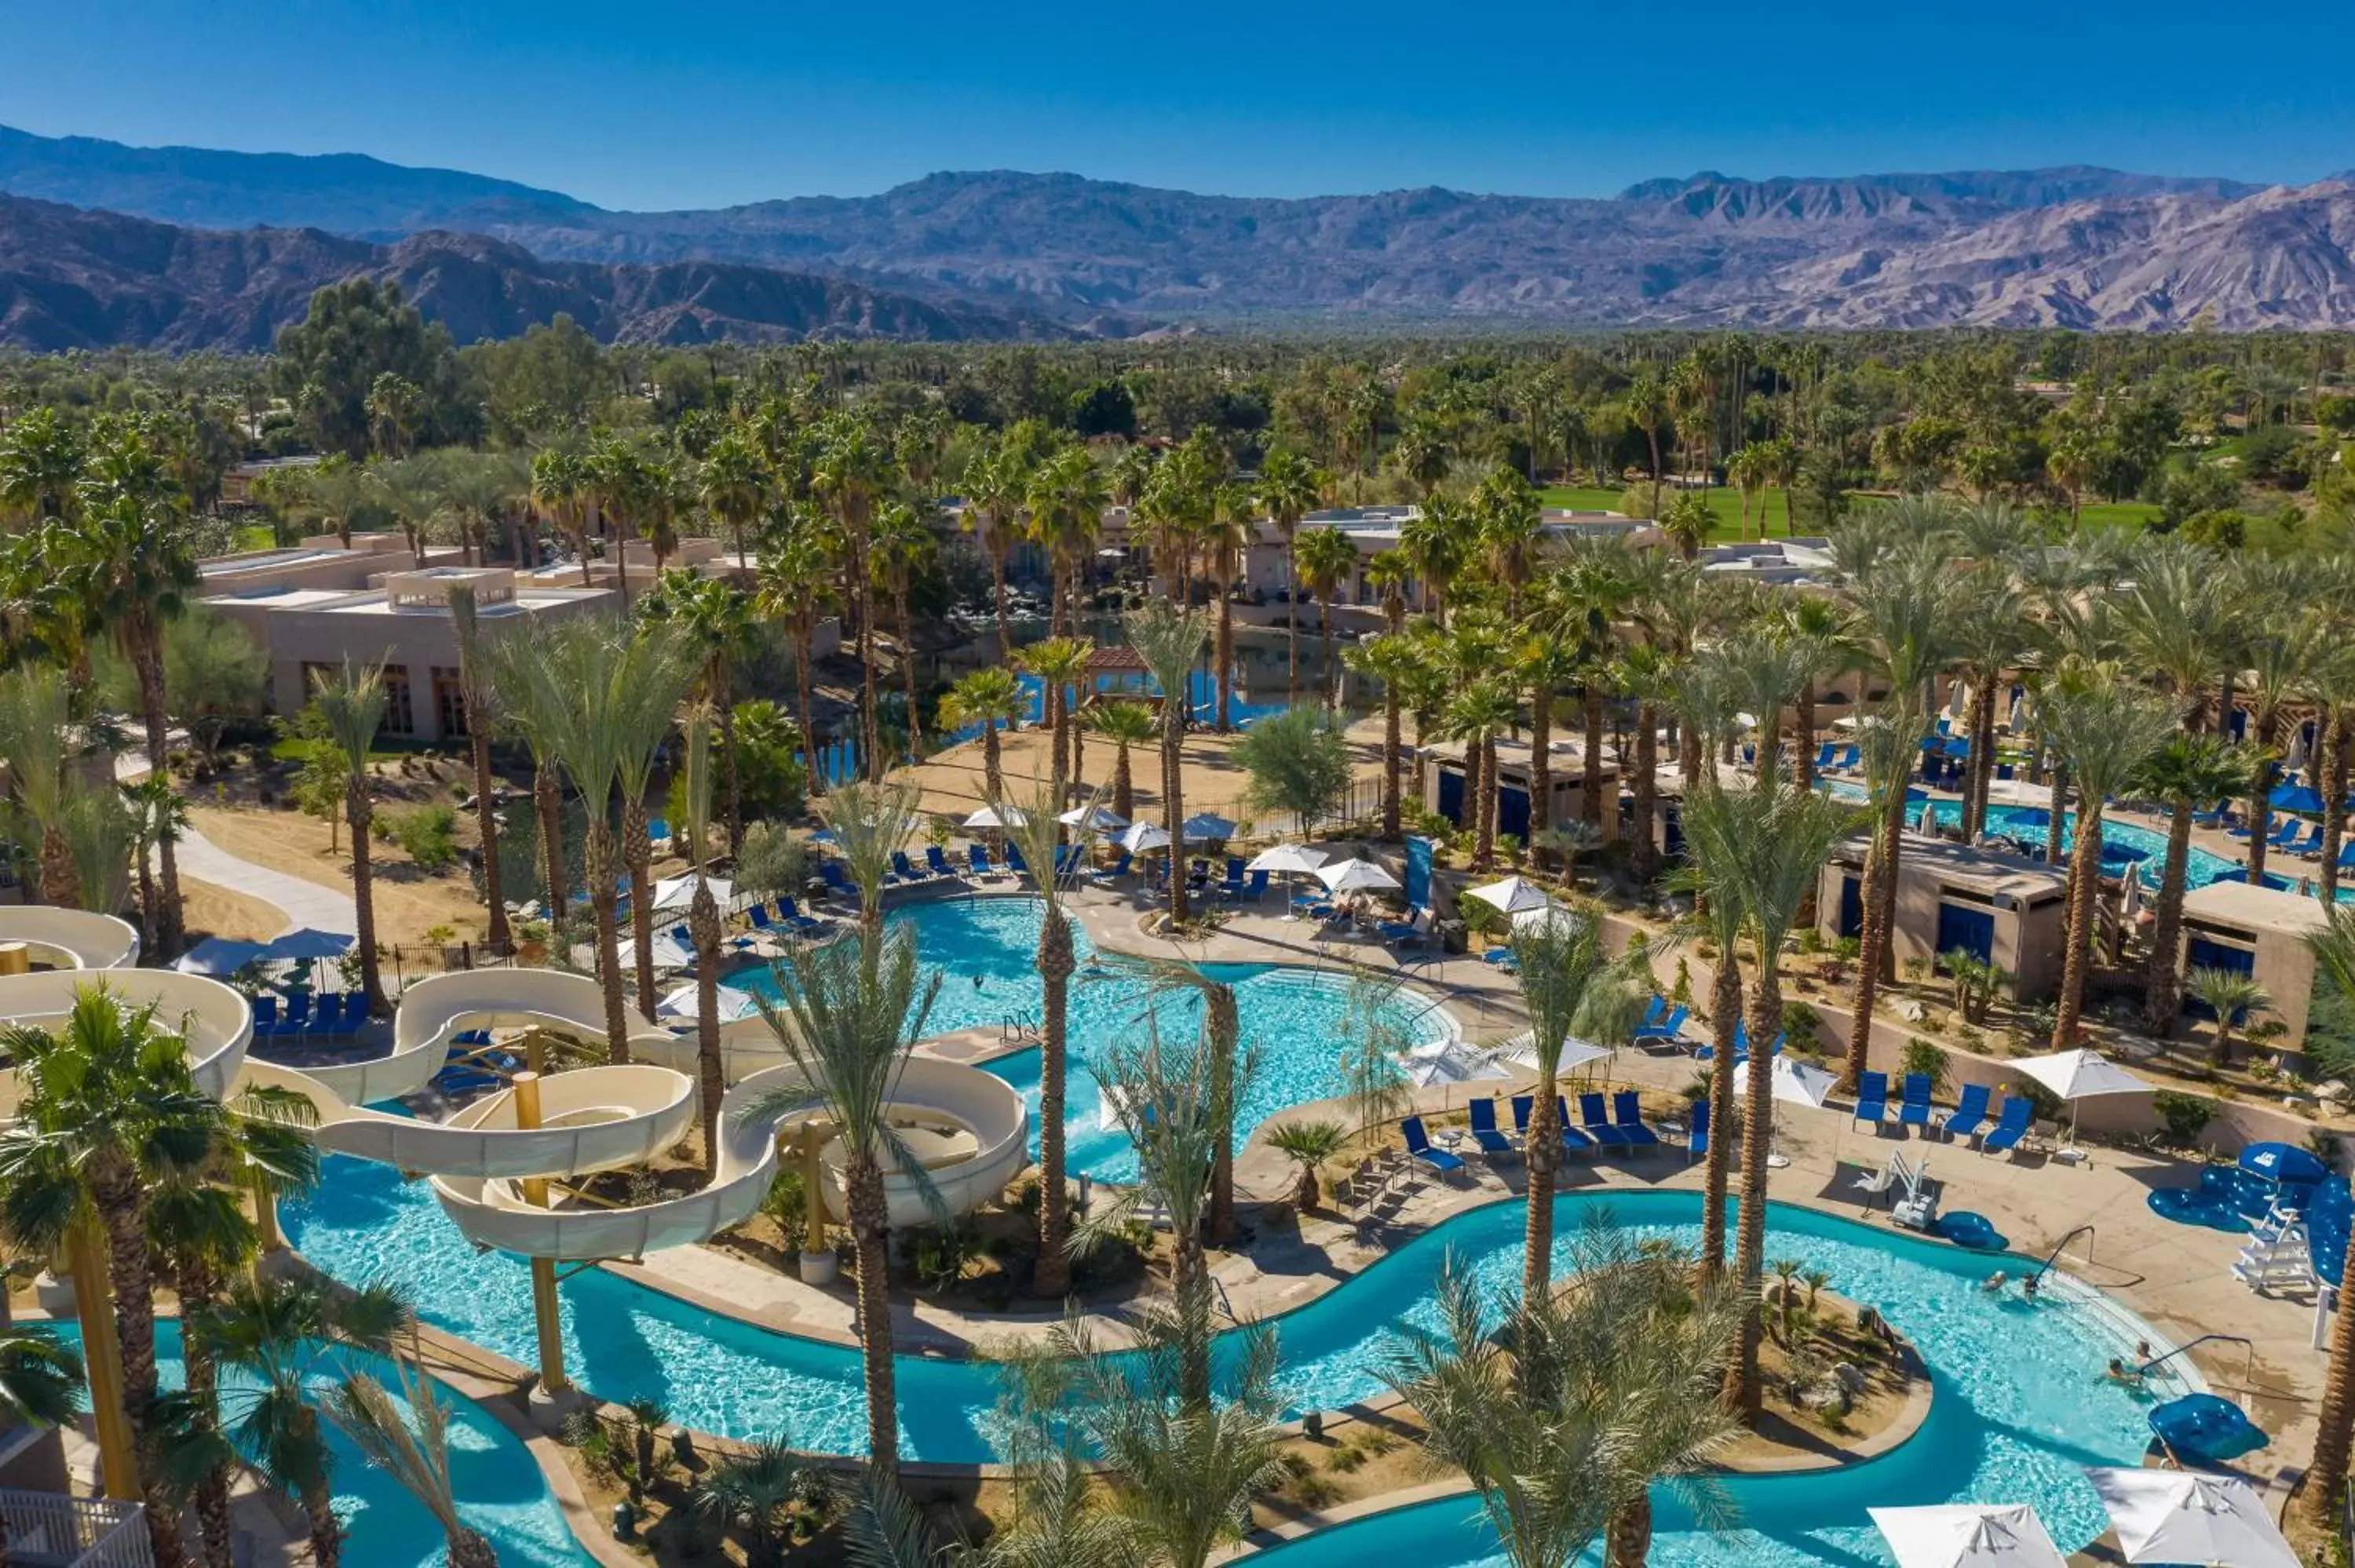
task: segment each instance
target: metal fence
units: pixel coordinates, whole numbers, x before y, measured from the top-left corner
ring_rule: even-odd
[[[0,1519],[5,1519],[11,1562],[32,1568],[153,1568],[151,1543],[141,1504],[37,1491],[0,1489]]]

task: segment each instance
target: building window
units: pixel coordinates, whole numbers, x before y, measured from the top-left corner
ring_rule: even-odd
[[[434,667],[432,672],[434,703],[442,735],[446,738],[465,737],[469,733],[467,728],[464,692],[459,671],[444,667]]]
[[[415,733],[413,711],[407,668],[399,666],[387,666],[383,673],[383,683],[387,702],[380,733],[396,736],[410,736]]]

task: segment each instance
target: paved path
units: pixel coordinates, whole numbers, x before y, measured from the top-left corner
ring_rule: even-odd
[[[350,894],[234,857],[191,829],[184,832],[176,846],[178,868],[185,877],[230,890],[275,906],[284,918],[282,932],[305,927],[347,935],[357,935],[353,902]]]

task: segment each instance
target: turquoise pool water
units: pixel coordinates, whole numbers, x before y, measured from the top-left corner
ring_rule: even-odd
[[[2160,882],[2167,847],[2166,833],[2132,822],[2105,816],[2102,833],[2105,863],[2119,866],[2128,860],[2138,862],[2145,885],[2155,889]],[[1987,820],[1988,833],[2015,838],[2041,849],[2049,838],[2050,811],[2044,807],[1994,803],[1988,806]],[[2243,869],[2240,863],[2193,846],[2187,852],[2186,887],[2196,888],[2234,876]],[[1955,828],[1961,821],[1961,801],[1955,800],[1941,800],[1926,803],[1941,828]],[[1864,788],[1849,780],[1826,780],[1823,787],[1837,799],[1862,803],[1867,798]],[[2063,824],[2062,846],[2064,853],[2073,846],[2073,816]],[[1909,821],[1918,823],[1923,804],[1909,807]]]
[[[1738,1543],[1706,1539],[1665,1510],[1654,1562],[1669,1567],[1885,1561],[1863,1512],[1865,1505],[1977,1499],[2033,1501],[2065,1548],[2078,1547],[2099,1532],[2103,1515],[2077,1467],[2137,1462],[2145,1440],[2144,1404],[2103,1377],[2108,1357],[2130,1353],[2133,1333],[2112,1316],[2049,1290],[2035,1305],[1977,1288],[1990,1271],[2023,1267],[2016,1255],[1978,1254],[1779,1204],[1770,1215],[1768,1255],[1796,1257],[1829,1274],[1834,1290],[1879,1308],[1919,1346],[1933,1370],[1936,1399],[1925,1427],[1894,1454],[1832,1478],[1753,1478],[1735,1483],[1754,1535]],[[569,1362],[584,1383],[605,1399],[660,1398],[679,1423],[742,1438],[783,1432],[803,1447],[856,1452],[863,1437],[858,1356],[848,1349],[750,1329],[591,1269],[560,1286]],[[389,1170],[336,1158],[316,1200],[287,1215],[290,1236],[315,1262],[346,1279],[384,1274],[411,1281],[432,1322],[521,1361],[532,1357],[527,1269],[521,1260],[474,1252],[420,1184],[404,1186]],[[1407,1325],[1430,1322],[1432,1286],[1450,1252],[1499,1288],[1518,1281],[1521,1209],[1505,1202],[1456,1217],[1279,1321],[1284,1387],[1295,1406],[1326,1408],[1383,1392],[1380,1370]],[[966,1361],[901,1357],[897,1369],[905,1454],[911,1458],[971,1462],[992,1457],[983,1429],[997,1391],[990,1368]],[[1290,1568],[1350,1562],[1412,1544],[1419,1560],[1442,1564],[1482,1563],[1491,1552],[1460,1500],[1285,1550]],[[1700,1199],[1688,1191],[1565,1194],[1558,1209],[1565,1234],[1600,1206],[1628,1226],[1689,1242],[1697,1235]]]
[[[528,1451],[504,1425],[475,1404],[442,1386],[437,1390],[452,1412],[450,1433],[454,1486],[464,1520],[492,1542],[504,1568],[585,1568],[593,1562],[574,1540]],[[330,1425],[335,1506],[347,1533],[342,1558],[349,1568],[438,1568],[444,1561],[442,1529],[427,1510],[386,1472],[370,1466],[357,1448]],[[185,1386],[177,1323],[166,1320],[157,1323],[159,1372],[167,1388]],[[376,1357],[350,1357],[354,1370],[372,1372],[399,1398],[397,1374]],[[224,1386],[236,1382],[236,1373],[224,1372]],[[79,1339],[66,1325],[66,1337]]]
[[[1342,1094],[1341,1044],[1350,1033],[1350,985],[1345,973],[1263,965],[1209,965],[1204,971],[1235,986],[1242,1042],[1258,1063],[1238,1108],[1237,1146],[1263,1120],[1290,1107]],[[1035,1021],[1042,994],[1033,964],[1043,906],[1034,898],[985,896],[921,906],[896,916],[892,924],[913,931],[921,962],[944,978],[923,1030],[928,1035],[971,1028],[999,1029],[1010,1018]],[[1140,1037],[1148,1013],[1168,1039],[1189,1041],[1200,1023],[1201,1004],[1189,995],[1151,998],[1136,980],[1096,963],[1083,931],[1074,929],[1081,967],[1071,981],[1067,1015],[1071,1071],[1067,1096],[1067,1158],[1071,1171],[1104,1181],[1135,1180],[1135,1151],[1125,1134],[1107,1117],[1093,1067],[1114,1043]],[[1455,1025],[1427,996],[1400,991],[1374,1001],[1380,1025],[1404,1047],[1446,1037]],[[1003,1058],[987,1067],[1022,1091],[1035,1117],[1038,1106],[1039,1054],[1033,1048]],[[773,984],[763,969],[739,982],[762,990]]]

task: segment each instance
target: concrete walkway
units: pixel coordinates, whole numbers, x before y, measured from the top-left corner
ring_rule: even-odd
[[[284,918],[280,933],[305,927],[347,935],[357,935],[352,895],[240,859],[219,849],[192,828],[184,832],[176,846],[178,867],[183,877],[230,890],[275,906]]]

